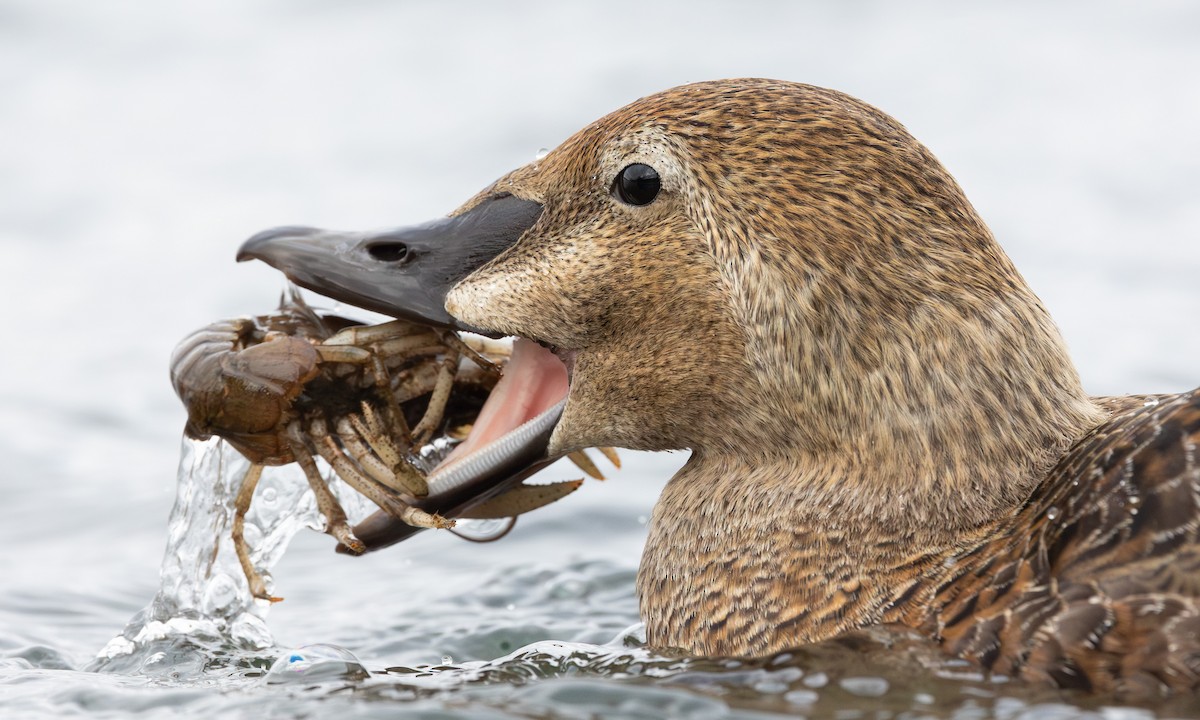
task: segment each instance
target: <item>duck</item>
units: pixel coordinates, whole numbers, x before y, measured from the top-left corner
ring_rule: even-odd
[[[524,386],[495,391],[487,403],[525,404],[491,438],[555,406],[553,431],[542,441],[547,458],[597,446],[692,452],[654,507],[636,584],[648,645],[696,656],[761,657],[877,625],[907,627],[990,673],[1058,687],[1122,694],[1160,694],[1200,687],[1200,393],[1090,397],[1050,316],[944,166],[893,117],[835,89],[769,79],[730,79],[683,85],[638,100],[588,125],[551,152],[497,179],[448,216],[422,226],[354,233],[285,226],[260,233],[242,245],[238,258],[266,260],[300,285],[351,304],[439,326],[516,339]],[[562,389],[532,401],[541,376],[553,376]]]

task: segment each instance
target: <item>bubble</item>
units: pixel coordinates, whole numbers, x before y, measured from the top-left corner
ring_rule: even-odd
[[[270,684],[279,684],[301,682],[307,684],[315,682],[358,681],[369,677],[369,673],[363,664],[349,651],[344,648],[330,644],[313,644],[283,652],[272,665],[266,676],[266,682]]]

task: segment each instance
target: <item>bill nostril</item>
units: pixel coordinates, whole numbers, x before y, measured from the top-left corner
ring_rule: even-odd
[[[408,257],[408,248],[404,243],[390,242],[376,244],[367,248],[368,253],[375,259],[382,262],[393,263],[397,263],[405,261]]]

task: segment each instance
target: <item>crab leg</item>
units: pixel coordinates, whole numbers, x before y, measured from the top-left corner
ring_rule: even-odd
[[[423,364],[413,368],[409,368],[397,373],[394,383],[394,391],[399,402],[403,403],[431,392],[437,380],[440,366],[435,364]]]
[[[399,486],[393,485],[385,479],[381,481],[396,491],[408,492],[417,497],[425,497],[428,493],[428,486],[424,476],[403,457],[401,450],[386,433],[370,405],[364,401],[361,415],[352,415],[347,418],[358,440],[366,443],[380,461],[390,468],[394,481],[399,481]],[[339,434],[343,433],[339,421]]]
[[[399,405],[399,401],[392,389],[391,377],[380,354],[369,349],[348,345],[331,345],[327,340],[325,344],[317,346],[317,351],[323,361],[361,365],[369,367],[375,387],[384,400],[389,412],[392,426],[391,433],[409,443],[411,434]]]
[[[464,355],[480,367],[497,377],[502,374],[501,366],[489,359],[460,337],[452,330],[447,330],[442,333],[440,338],[443,345],[459,354]],[[490,343],[495,347],[498,343]],[[507,354],[511,354],[510,348]]]
[[[346,451],[370,477],[395,491],[410,493],[418,498],[428,495],[428,486],[424,477],[408,463],[401,459],[398,452],[389,453],[387,460],[368,447],[370,434],[365,439],[361,431],[368,428],[355,425],[352,419],[344,417],[338,420],[337,429],[338,437]],[[382,435],[373,435],[381,443],[390,443],[387,437]]]
[[[609,460],[616,468],[620,469],[621,464],[619,456],[614,448],[610,447],[598,447],[597,450]]]
[[[317,420],[310,425],[316,451],[330,464],[341,479],[389,514],[412,526],[430,528],[445,528],[453,526],[453,521],[409,505],[391,494],[385,486],[364,475],[346,456],[328,433],[323,421]]]
[[[361,346],[389,339],[427,332],[429,328],[400,320],[394,320],[376,325],[357,325],[343,329],[326,340],[324,344],[342,346]]]
[[[474,361],[474,354],[482,355],[489,363],[496,365],[493,357],[507,359],[511,357],[512,351],[511,343],[475,335],[460,336],[456,333],[451,336],[452,339],[446,341],[446,345],[459,349],[454,343],[455,340],[473,352],[459,351]]]
[[[372,353],[372,371],[376,388],[384,400],[391,420],[392,436],[399,438],[404,444],[412,444],[412,432],[400,407],[399,402],[392,388],[391,377],[381,357],[377,353]]]
[[[235,512],[231,534],[236,554],[248,583],[250,591],[255,598],[268,600],[273,603],[281,601],[283,598],[272,596],[266,589],[265,582],[251,561],[249,549],[244,540],[244,522],[264,466],[254,462],[248,469],[235,499]]]
[[[370,346],[385,357],[406,356],[412,356],[427,353],[433,353],[443,350],[444,346],[437,334],[429,331],[418,335],[381,341]]]
[[[365,440],[381,461],[390,466],[394,466],[402,461],[401,451],[384,431],[383,427],[370,404],[363,400],[361,404],[361,414],[347,416],[350,422],[361,439]]]
[[[539,508],[561,499],[581,486],[583,480],[575,480],[550,484],[538,485],[521,484],[506,492],[468,509],[458,516],[467,519],[498,519],[516,516]]]
[[[567,458],[586,474],[591,477],[597,480],[604,480],[605,478],[594,463],[588,456],[585,451],[580,450],[568,453]]]
[[[302,468],[314,493],[319,511],[326,519],[326,532],[347,547],[354,554],[362,554],[366,549],[365,545],[354,535],[347,521],[345,511],[329,489],[316,464],[306,442],[298,422],[293,422],[287,429],[289,444],[296,461]]]
[[[444,413],[453,385],[459,359],[458,354],[453,352],[443,360],[426,410],[421,420],[413,429],[413,439],[415,444],[420,445],[427,443],[442,420]]]

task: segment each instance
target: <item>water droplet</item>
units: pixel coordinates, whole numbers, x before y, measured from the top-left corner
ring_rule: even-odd
[[[827,674],[823,672],[818,672],[809,675],[802,680],[803,684],[811,688],[819,688],[823,687],[827,684],[829,679]]]
[[[1142,497],[1135,495],[1129,497],[1127,501],[1129,505],[1134,507],[1139,506],[1142,502]]]
[[[550,153],[550,149],[544,147],[539,149],[535,155],[535,161],[539,161],[543,159]]]
[[[1047,519],[1052,521],[1057,519],[1059,515],[1060,511],[1057,507],[1052,506],[1046,510],[1046,515]]]
[[[270,505],[276,502],[278,498],[278,491],[273,487],[267,487],[262,490],[258,501],[266,505]]]
[[[449,655],[444,655],[441,659],[442,665],[449,665],[453,664],[453,657]]]

